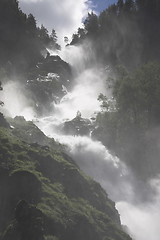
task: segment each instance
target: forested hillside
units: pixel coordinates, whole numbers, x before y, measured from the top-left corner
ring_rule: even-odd
[[[92,43],[92,48],[95,53],[97,58],[97,62],[101,62],[104,67],[109,66],[109,70],[106,74],[107,85],[106,89],[112,90],[113,98],[109,100],[106,96],[100,95],[98,100],[101,102],[102,112],[97,115],[97,129],[93,131],[92,136],[102,141],[108,147],[117,154],[134,170],[138,177],[145,179],[159,173],[159,169],[160,165],[158,160],[160,155],[159,149],[160,105],[160,32],[159,26],[160,24],[160,2],[155,0],[125,0],[118,0],[116,4],[111,5],[98,16],[94,12],[89,13],[84,23],[84,28],[79,28],[76,34],[74,34],[71,44],[79,45],[89,41]]]
[[[160,21],[160,2],[156,0],[135,0],[118,0],[117,3],[112,5],[105,10],[98,16],[94,13],[88,13],[88,16],[84,22],[84,28],[79,28],[76,34],[73,35],[72,44],[80,43],[85,39],[89,39],[93,44],[93,48],[97,54],[98,60],[114,66],[118,64],[122,64],[131,69],[136,67],[143,63],[160,59],[159,49],[160,33],[159,27]]]
[[[51,34],[49,34],[47,29],[43,25],[39,28],[36,24],[36,20],[32,14],[27,15],[23,13],[19,7],[19,4],[17,0],[1,0],[0,3],[0,51],[1,55],[0,62],[0,67],[4,69],[7,73],[7,75],[19,74],[23,74],[36,65],[38,61],[42,60],[43,56],[42,54],[46,47],[51,47],[55,49],[59,49],[61,47],[57,43],[57,38],[54,28]]]

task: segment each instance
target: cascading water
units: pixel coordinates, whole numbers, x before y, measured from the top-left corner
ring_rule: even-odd
[[[64,50],[60,55],[63,59],[72,65],[74,72],[74,83],[72,87],[72,91],[68,92],[61,100],[59,104],[52,103],[54,104],[53,112],[48,113],[48,116],[35,120],[35,122],[40,129],[48,136],[53,137],[61,143],[67,145],[69,153],[74,159],[83,171],[99,182],[109,195],[110,198],[116,201],[116,205],[121,215],[121,219],[123,224],[128,226],[131,235],[133,235],[135,240],[159,240],[159,223],[160,217],[157,213],[157,209],[160,208],[160,196],[159,179],[152,180],[148,185],[156,192],[155,198],[150,202],[143,203],[139,201],[138,192],[142,195],[144,190],[143,184],[138,182],[130,170],[115,156],[110,153],[101,142],[94,141],[88,136],[80,136],[66,135],[61,131],[61,127],[66,120],[66,119],[71,120],[76,116],[77,111],[81,111],[82,117],[87,118],[94,116],[95,112],[100,111],[100,107],[97,98],[100,93],[106,94],[110,97],[110,92],[106,92],[105,87],[107,76],[107,72],[101,69],[96,62],[90,45],[85,44],[85,49],[83,46],[79,47],[72,46]],[[14,93],[15,85],[10,87],[10,84],[9,84],[5,86],[3,95],[7,96],[2,99],[5,103],[8,110],[13,117],[16,115],[23,115],[28,119],[35,118],[26,97],[19,93],[20,103],[17,94]],[[11,97],[17,102],[16,114],[12,109],[12,101],[7,97],[8,87],[10,90],[10,97],[12,92],[14,96]]]
[[[142,203],[139,199],[146,194],[146,186],[142,183],[136,180],[131,171],[117,157],[112,155],[101,142],[93,141],[90,137],[65,135],[59,131],[59,127],[66,119],[70,120],[74,118],[78,109],[81,113],[82,117],[89,118],[94,115],[94,113],[100,110],[100,107],[97,98],[100,93],[103,93],[110,97],[112,93],[103,91],[106,89],[107,72],[100,70],[100,66],[97,65],[90,45],[86,43],[85,47],[70,47],[61,53],[61,57],[72,65],[74,72],[75,79],[73,88],[71,92],[67,93],[58,105],[55,106],[55,110],[52,116],[44,118],[39,121],[38,126],[48,135],[55,138],[61,143],[67,145],[70,154],[84,172],[92,177],[99,182],[109,195],[116,203],[117,208],[121,215],[121,220],[123,224],[127,226],[132,237],[136,240],[159,240],[159,230],[158,223],[160,218],[156,211],[160,206],[159,202],[160,190],[156,187],[160,181],[156,180],[157,185],[155,185],[155,180],[148,184],[148,189],[156,189],[157,193],[156,198],[151,202]],[[155,225],[151,228],[151,222]],[[147,225],[147,230],[143,227]]]
[[[132,175],[125,165],[116,156],[112,156],[106,148],[101,142],[94,141],[88,136],[81,136],[65,135],[60,131],[60,127],[67,119],[70,120],[76,116],[76,112],[80,111],[82,117],[89,118],[94,115],[98,111],[100,111],[100,105],[97,99],[100,93],[106,94],[111,97],[111,92],[106,92],[106,88],[107,72],[99,69],[101,68],[96,63],[95,58],[90,48],[89,44],[86,48],[72,46],[66,49],[61,55],[61,57],[72,65],[74,76],[74,84],[71,92],[67,92],[58,105],[54,103],[54,112],[50,115],[41,119],[36,123],[38,126],[46,135],[54,138],[61,143],[67,145],[70,154],[84,172],[98,181],[107,192],[109,194],[110,198],[117,202],[122,201],[130,201],[134,198],[133,193],[133,188],[131,183],[132,179]],[[92,62],[92,65],[89,63]]]

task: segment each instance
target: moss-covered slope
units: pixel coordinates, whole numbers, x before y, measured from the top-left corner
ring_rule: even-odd
[[[100,185],[82,173],[72,159],[66,155],[54,141],[48,141],[48,147],[37,144],[30,143],[24,140],[27,135],[23,129],[22,134],[17,122],[12,129],[0,127],[0,219],[0,225],[1,239],[6,240],[19,240],[23,239],[38,240],[42,239],[77,240],[128,240],[131,238],[122,231],[118,213],[113,202],[108,199],[107,195]],[[17,203],[24,198],[25,202],[22,208],[22,201],[17,207]],[[26,123],[26,129],[29,124],[33,126],[31,123]],[[47,138],[45,137],[44,143],[47,144]],[[39,231],[39,235],[35,234]],[[40,131],[37,128],[37,133]]]

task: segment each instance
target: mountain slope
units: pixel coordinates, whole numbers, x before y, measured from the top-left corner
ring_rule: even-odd
[[[44,145],[50,140],[44,137],[43,145],[38,145],[35,138],[35,143],[30,143],[24,140],[25,131],[19,132],[24,128],[18,129],[18,122],[12,120],[12,124],[16,122],[15,126],[11,128],[0,127],[0,210],[1,214],[0,219],[1,240],[34,239],[61,239],[66,240],[71,239],[82,240],[103,240],[128,240],[131,238],[123,232],[120,223],[119,214],[115,208],[115,204],[107,197],[107,195],[100,185],[83,174],[71,158],[64,153],[62,147],[52,140],[52,144]],[[30,128],[31,123],[23,121],[23,126]],[[41,131],[35,127],[37,134]],[[17,135],[16,127],[20,135]]]

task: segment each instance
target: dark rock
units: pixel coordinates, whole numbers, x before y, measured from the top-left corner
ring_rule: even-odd
[[[43,216],[42,212],[34,206],[33,206],[29,204],[24,200],[20,200],[17,205],[15,211],[15,217],[16,221],[12,222],[6,231],[3,237],[2,236],[2,240],[11,240],[9,239],[16,240],[44,240],[44,235],[43,237],[44,232],[43,225],[44,225]]]
[[[0,113],[0,127],[9,128],[10,128],[10,126],[8,122],[6,120],[1,112]]]
[[[65,134],[73,135],[77,136],[76,135],[86,136],[84,135],[89,135],[91,130],[93,127],[91,121],[88,119],[82,118],[81,115],[76,114],[78,115],[73,119],[71,121],[67,121],[65,122],[63,127],[62,130]]]
[[[8,122],[12,125],[13,129],[12,128],[12,133],[16,136],[20,138],[21,138],[21,140],[26,142],[30,144],[30,146],[37,147],[39,147],[39,145],[46,146],[51,145],[51,143],[54,143],[54,139],[50,139],[46,136],[45,135],[32,121],[27,121],[23,118],[25,117],[18,116],[13,119],[9,118],[8,117]]]
[[[62,79],[64,81],[62,82],[67,84],[67,80],[72,78],[72,73],[70,65],[64,61],[57,55],[58,56],[51,56],[47,57],[44,61],[40,66],[41,71],[45,72],[46,73],[52,72],[53,73],[57,73]]]
[[[39,63],[29,76],[29,80],[27,82],[27,88],[31,93],[32,98],[35,103],[35,108],[40,114],[51,109],[53,107],[52,103],[55,102],[60,101],[60,100],[66,93],[66,87],[68,90],[71,85],[72,79],[72,71],[70,65],[64,61],[58,56],[48,56],[40,63]]]
[[[8,178],[9,180],[9,171],[7,169],[0,167],[0,213],[1,211],[0,218],[0,227],[2,230],[5,225],[5,223],[9,221],[10,217],[10,210],[8,202],[9,196],[9,190],[8,192],[9,183]]]
[[[28,171],[22,170],[21,170],[14,172],[10,177],[9,179],[10,183],[10,191],[12,202],[13,204],[19,200],[20,199],[25,199],[25,200],[30,202],[31,203],[37,203],[40,198],[41,194],[41,184],[40,182],[34,174]]]

